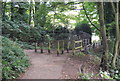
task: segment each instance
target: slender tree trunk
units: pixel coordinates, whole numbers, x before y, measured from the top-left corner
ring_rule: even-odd
[[[2,19],[4,22],[5,18],[5,14],[6,6],[6,2],[1,2],[2,4],[2,9],[1,7],[2,11]]]
[[[115,18],[116,26],[116,39],[115,44],[113,57],[112,62],[112,68],[114,68],[115,70],[116,66],[116,62],[119,51],[119,46],[120,38],[120,34],[119,21],[119,2],[116,3],[117,7],[115,11],[115,7],[112,1],[112,6],[114,10],[115,14]]]
[[[3,4],[0,0],[0,14],[2,14],[2,13],[3,8],[2,10]],[[4,15],[0,15],[0,19],[2,19],[2,16]]]
[[[98,3],[99,13],[100,27],[102,40],[103,48],[103,53],[101,61],[101,65],[99,65],[103,68],[101,69],[105,71],[108,70],[108,64],[107,66],[108,60],[108,46],[107,41],[106,30],[104,18],[104,9],[103,2],[99,2],[101,3]]]
[[[14,12],[13,8],[14,10],[13,6],[13,2],[11,2],[11,21],[13,21],[13,16]]]
[[[35,18],[39,18],[35,16],[37,15],[35,15],[37,11],[38,9],[39,11],[39,8],[40,2],[35,2],[35,6],[34,15],[34,25],[36,28],[37,24],[37,20],[36,22],[37,19]]]
[[[31,0],[30,1],[30,2],[29,6],[30,4],[29,9],[29,19],[28,22],[30,26],[31,23],[31,10],[32,12],[31,7]]]
[[[0,0],[0,14],[2,14],[2,2]],[[0,27],[3,27],[2,26],[2,15],[0,15]],[[0,35],[2,35],[2,29],[0,28]],[[1,74],[1,69],[0,72]],[[1,41],[0,43],[1,45]],[[0,77],[1,79],[1,75]],[[1,51],[0,50],[0,52],[1,52]],[[1,58],[0,57],[0,59],[1,59]]]
[[[33,6],[32,11],[31,10],[33,17],[32,15],[33,23],[34,21],[33,27],[35,27],[35,6]]]

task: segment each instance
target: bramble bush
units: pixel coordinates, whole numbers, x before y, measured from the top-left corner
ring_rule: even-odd
[[[15,42],[14,42],[7,38],[6,37],[0,36],[1,37],[2,37],[2,45],[0,45],[1,48],[2,46],[2,67],[3,65],[2,72],[2,78],[5,79],[13,79],[19,77],[19,74],[25,72],[25,70],[29,65],[29,61],[27,57],[19,45],[20,44],[18,44]]]

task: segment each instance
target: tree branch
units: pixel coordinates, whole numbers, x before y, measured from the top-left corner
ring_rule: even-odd
[[[101,30],[97,28],[98,27],[94,25],[91,21],[87,13],[83,3],[82,2],[83,9],[85,12],[85,14],[87,18],[91,24],[92,25],[99,31]]]
[[[115,6],[112,0],[111,1],[111,3],[114,13],[116,13]]]

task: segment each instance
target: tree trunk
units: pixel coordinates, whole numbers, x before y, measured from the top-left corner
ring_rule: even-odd
[[[98,3],[99,13],[100,26],[100,30],[102,39],[103,49],[103,53],[100,66],[103,68],[101,69],[105,71],[108,70],[108,64],[107,66],[108,60],[108,46],[107,41],[106,30],[104,18],[104,11],[103,2],[99,2],[101,3]]]
[[[11,21],[13,21],[13,16],[14,12],[13,8],[14,10],[13,6],[13,2],[11,2]]]
[[[33,18],[34,22],[34,27],[37,27],[37,23],[38,24],[36,20],[38,20],[35,18],[39,18],[35,16],[37,15],[35,15],[37,11],[38,9],[39,11],[39,8],[40,2],[35,2],[35,10],[33,12],[34,18],[33,16],[34,20]]]
[[[0,14],[2,14],[2,10],[3,10],[5,9],[2,9],[3,5],[3,4],[0,0]],[[2,15],[0,15],[0,20],[2,17]]]
[[[2,18],[3,22],[5,19],[5,14],[6,6],[6,2],[1,2],[2,6],[1,10],[2,8],[1,15],[2,13]]]
[[[29,21],[28,19],[29,26],[31,23],[31,0],[30,1],[30,2],[29,6],[30,4],[29,9]]]
[[[2,14],[2,2],[0,0],[0,14]],[[2,15],[0,15],[0,26],[1,28],[2,26]],[[0,34],[1,35],[2,35],[2,31],[0,27]],[[0,50],[0,52],[1,52],[1,51]],[[1,76],[0,75],[0,77],[1,77]]]
[[[115,7],[112,1],[112,5],[115,13],[115,17],[116,27],[116,39],[115,44],[113,57],[112,62],[112,68],[114,68],[115,70],[116,66],[116,62],[119,51],[119,46],[120,38],[120,34],[119,21],[119,2],[116,3],[117,7],[116,11],[115,8]]]

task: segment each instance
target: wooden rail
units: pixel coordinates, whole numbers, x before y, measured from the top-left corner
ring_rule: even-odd
[[[56,44],[53,46],[56,46],[57,50],[57,57],[60,53],[61,50],[61,54],[64,54],[65,46],[68,54],[69,53],[70,47],[71,45],[73,52],[73,56],[75,54],[75,50],[78,49],[80,49],[81,51],[82,47],[82,40],[77,41],[73,40],[72,41],[70,40],[58,40],[54,41],[49,41],[47,44],[48,53],[49,53],[50,55],[53,44]],[[41,54],[42,53],[43,53],[44,50],[43,49],[45,43],[40,43]],[[35,52],[37,52],[37,43],[35,43]],[[75,44],[77,43],[81,44],[80,45],[76,47]]]
[[[82,47],[82,40],[77,41],[73,40],[73,56],[75,54],[75,50],[78,49],[80,49],[81,51]],[[75,47],[76,42],[77,43],[81,44],[77,47]]]

